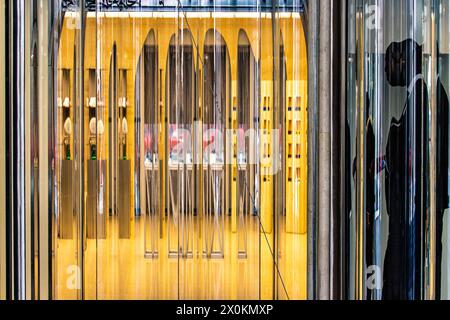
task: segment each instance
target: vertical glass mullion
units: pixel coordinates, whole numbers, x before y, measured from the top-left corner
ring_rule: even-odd
[[[355,102],[356,95],[355,93],[356,87],[356,5],[356,0],[351,0],[348,5],[347,20],[348,20],[347,35],[348,48],[347,57],[347,66],[346,70],[347,76],[347,104],[346,108],[344,133],[345,139],[345,170],[345,192],[347,195],[345,199],[344,226],[344,248],[343,252],[344,268],[344,285],[345,297],[349,299],[355,299],[355,294],[354,290],[355,282],[354,276],[355,271],[354,267],[355,263],[355,250],[354,209],[355,187],[353,175],[353,160],[355,156],[354,145],[354,119]]]
[[[78,292],[77,299],[84,299],[85,295],[84,278],[85,278],[84,259],[84,241],[85,237],[84,212],[85,206],[84,197],[85,183],[84,174],[85,163],[84,156],[84,114],[85,110],[84,105],[85,98],[84,89],[85,70],[84,69],[85,25],[86,19],[85,2],[82,0],[76,11],[77,32],[75,34],[75,44],[74,53],[75,57],[74,70],[74,112],[73,117],[74,129],[73,148],[75,164],[75,188],[74,195],[75,215],[76,219],[75,224],[75,232],[77,259],[77,286]]]
[[[363,275],[364,271],[364,240],[365,236],[364,232],[365,228],[364,224],[365,218],[365,176],[364,172],[365,164],[365,156],[364,152],[365,148],[365,100],[366,96],[365,89],[365,78],[367,74],[364,72],[365,68],[365,50],[366,46],[365,39],[365,34],[364,3],[359,2],[356,13],[356,35],[357,41],[360,45],[356,58],[357,67],[361,71],[357,73],[356,104],[356,135],[355,139],[356,143],[356,155],[355,162],[356,172],[355,176],[356,192],[356,202],[355,219],[356,235],[355,239],[356,243],[356,263],[355,282],[356,286],[355,294],[355,298],[359,300],[364,298],[364,291],[363,287],[364,283]]]
[[[6,299],[6,232],[5,199],[5,179],[0,179],[0,300]],[[5,67],[6,63],[5,52],[5,46],[6,42],[5,35],[5,25],[6,17],[5,0],[0,0],[0,79],[0,127],[5,129],[5,85],[6,81],[5,74]],[[6,177],[5,173],[5,145],[6,147],[4,130],[0,130],[0,177]]]

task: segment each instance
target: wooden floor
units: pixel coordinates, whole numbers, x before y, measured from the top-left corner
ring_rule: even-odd
[[[277,271],[272,256],[274,239],[272,234],[263,235],[258,231],[259,222],[252,216],[247,227],[247,259],[238,259],[237,234],[231,232],[230,221],[226,220],[224,238],[224,259],[205,258],[202,253],[202,249],[197,250],[201,245],[201,235],[194,234],[195,241],[193,258],[168,258],[168,236],[163,236],[159,241],[159,256],[155,259],[145,259],[144,254],[144,223],[138,219],[133,224],[132,239],[118,239],[118,228],[116,219],[111,217],[108,223],[108,236],[106,240],[87,240],[85,244],[84,261],[84,273],[80,273],[79,263],[77,259],[76,240],[57,240],[55,296],[59,299],[81,299],[77,276],[84,281],[84,299],[206,299],[210,300],[217,299],[231,300],[236,299],[306,299],[306,268],[307,244],[306,235],[280,233],[277,267]],[[176,238],[177,233],[172,231],[171,236]]]

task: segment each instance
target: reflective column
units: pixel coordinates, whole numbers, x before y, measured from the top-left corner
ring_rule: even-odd
[[[11,282],[7,284],[7,295],[8,299],[26,300],[26,294],[26,219],[25,194],[26,190],[25,163],[25,52],[26,45],[25,36],[26,32],[25,17],[25,1],[7,1],[6,8],[7,14],[6,22],[7,48],[8,62],[6,69],[7,78],[6,87],[6,117],[6,138],[5,145],[7,149],[6,154],[6,211],[7,237],[6,241],[7,253],[7,266],[6,273]]]

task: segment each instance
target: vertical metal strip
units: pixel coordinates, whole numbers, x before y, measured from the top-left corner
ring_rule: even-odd
[[[307,263],[308,277],[307,281],[308,293],[308,299],[312,300],[316,299],[317,259],[316,233],[317,234],[316,220],[317,200],[316,196],[317,192],[317,158],[318,122],[318,63],[319,45],[318,41],[319,29],[319,1],[310,1],[307,5],[307,16],[308,22],[307,35],[308,57],[308,151],[308,247],[308,256]]]
[[[25,111],[25,75],[24,70],[25,56],[25,17],[24,13],[25,5],[25,0],[15,0],[8,3],[9,12],[8,23],[9,61],[7,85],[8,86],[7,111],[8,122],[7,133],[7,165],[6,170],[9,174],[7,182],[7,215],[9,215],[9,228],[10,268],[6,273],[12,275],[12,282],[9,289],[8,297],[23,301],[26,297],[26,293],[25,228],[25,173],[24,169],[25,153],[25,123],[24,119]]]
[[[24,217],[25,225],[24,229],[25,235],[25,280],[25,299],[28,300],[31,298],[31,222],[31,212],[30,201],[31,197],[30,188],[31,173],[30,166],[30,130],[31,122],[30,111],[25,113],[24,114],[24,138],[23,142],[24,146],[24,156],[22,165],[24,168],[24,180],[25,182],[24,191],[25,189],[24,198],[28,200],[23,204],[25,212]],[[31,109],[30,96],[31,92],[30,87],[31,70],[30,66],[31,54],[30,49],[32,21],[33,17],[31,1],[26,1],[22,15],[24,15],[25,37],[29,40],[25,42],[24,49],[24,55],[27,59],[24,58],[24,72],[26,72],[26,77],[24,73],[24,103],[27,107],[27,111]]]
[[[10,41],[11,17],[11,1],[5,1],[5,67],[5,93],[5,181],[5,235],[5,274],[10,276],[6,277],[5,290],[5,295],[6,299],[11,300],[13,297],[13,283],[12,279],[14,275],[12,255],[13,254],[12,241],[13,234],[11,208],[12,208],[11,191],[10,187],[12,175],[10,162],[11,160],[11,134],[10,130],[11,116],[11,109],[9,105],[11,97],[10,89],[11,73],[11,68],[10,51],[11,45]]]
[[[429,137],[431,142],[430,144],[429,175],[429,185],[426,186],[430,195],[430,218],[425,228],[429,230],[429,234],[425,236],[427,245],[425,251],[425,256],[422,261],[426,269],[423,299],[430,300],[436,299],[436,288],[435,284],[436,274],[436,223],[437,219],[436,194],[436,173],[437,169],[435,165],[437,156],[437,92],[438,70],[437,64],[438,56],[438,44],[436,19],[435,15],[439,13],[433,1],[427,0],[426,4],[429,8],[428,14],[430,15],[426,21],[429,25],[429,30],[426,26],[424,30],[428,30],[429,34],[425,35],[425,39],[429,38],[431,49],[431,84],[429,84],[431,93],[430,98],[430,133]],[[429,263],[425,263],[428,259]]]
[[[6,188],[5,183],[6,179],[2,179],[0,182],[0,255],[0,300],[6,299],[6,283],[7,279],[6,266],[6,208],[5,204],[6,202],[5,194]],[[6,64],[5,47],[3,44],[0,48],[0,129],[0,177],[6,177],[5,166],[6,148],[5,137],[5,91],[6,77],[5,68]],[[5,37],[5,32],[6,10],[5,0],[0,0],[0,43],[6,44]]]
[[[272,50],[273,56],[273,82],[273,109],[272,107],[274,129],[278,129],[279,120],[277,116],[279,115],[281,106],[279,103],[279,80],[279,66],[280,62],[279,53],[279,47],[280,39],[278,35],[279,30],[278,21],[278,1],[274,0],[272,3],[272,10],[271,14],[272,22],[272,40],[273,46]],[[273,223],[275,235],[273,241],[274,265],[278,266],[279,260],[278,249],[278,214],[279,216],[277,199],[284,196],[278,188],[279,186],[278,171],[274,171],[274,175],[273,178],[275,186],[272,191],[272,195],[274,200],[274,206]],[[277,276],[276,269],[273,267],[273,299],[275,300],[279,299],[278,290],[278,283],[279,279]],[[274,158],[273,168],[278,168],[278,158],[276,155]]]
[[[345,69],[345,62],[342,61],[342,55],[346,54],[342,49],[345,45],[344,37],[341,31],[342,27],[342,22],[344,15],[340,15],[343,1],[339,0],[332,0],[331,17],[332,21],[331,28],[331,66],[331,83],[330,88],[331,100],[331,149],[331,200],[330,231],[330,299],[339,298],[340,282],[340,228],[341,198],[342,189],[341,185],[341,174],[345,171],[341,170],[342,153],[341,146],[343,141],[340,134],[341,130],[341,109],[343,104],[345,104],[341,97],[344,91],[341,85],[346,82],[342,80],[342,75]]]
[[[331,2],[322,0],[319,7],[320,15],[321,19],[319,27],[319,76],[318,87],[319,91],[318,112],[318,139],[317,144],[318,160],[317,164],[319,165],[318,171],[317,198],[318,207],[316,212],[318,216],[317,225],[318,275],[318,299],[325,300],[329,300],[330,276],[330,236],[331,172],[331,143],[330,139],[331,133],[331,117],[330,112],[332,96],[330,91],[331,83],[330,70],[332,69],[331,64]]]
[[[356,252],[355,293],[355,299],[360,300],[364,299],[365,292],[364,269],[364,256],[365,250],[364,246],[365,240],[365,195],[366,191],[365,162],[365,121],[366,117],[365,104],[365,76],[363,72],[357,73],[357,85],[359,92],[356,98],[357,118],[356,129],[357,135],[356,140],[357,142],[356,151]],[[357,27],[356,32],[357,41],[362,45],[357,52],[357,70],[364,70],[365,36],[364,32],[365,24],[364,12],[359,9],[357,11],[356,23]]]
[[[346,156],[346,111],[347,99],[346,95],[347,81],[347,55],[348,51],[347,38],[347,1],[341,1],[340,6],[341,23],[340,28],[341,53],[340,62],[342,67],[340,77],[341,86],[340,87],[340,125],[340,166],[339,168],[341,173],[340,180],[340,215],[339,238],[340,242],[339,253],[339,286],[334,293],[333,299],[345,299],[346,297],[347,270],[346,265],[347,254],[346,249],[346,240],[347,235],[345,234],[346,216],[346,196],[345,175],[347,174],[345,171],[346,166],[345,162]]]
[[[85,71],[85,58],[84,54],[85,50],[85,42],[86,20],[87,15],[85,5],[85,0],[80,0],[79,14],[80,24],[80,29],[78,37],[78,49],[77,69],[78,78],[77,76],[79,94],[80,98],[78,108],[79,108],[78,127],[79,136],[78,137],[78,174],[79,192],[78,207],[79,241],[78,249],[79,251],[78,260],[80,271],[79,281],[81,281],[80,288],[80,297],[83,301],[85,298],[85,271],[84,264],[85,258],[84,254],[85,228],[85,216],[84,187],[85,183],[84,178],[85,163],[84,136],[84,103],[85,99],[84,95]]]
[[[12,35],[16,39],[15,46],[15,54],[16,54],[14,67],[15,71],[15,82],[16,86],[14,90],[16,100],[13,105],[16,109],[15,121],[11,125],[17,124],[15,127],[15,140],[16,145],[14,162],[16,166],[15,171],[17,175],[15,188],[16,188],[15,202],[16,228],[17,228],[16,239],[17,274],[17,298],[21,300],[26,300],[26,210],[25,191],[26,193],[25,180],[25,118],[25,44],[25,1],[21,0],[15,2],[16,4],[14,14],[17,20],[16,33]]]
[[[50,159],[51,155],[47,152],[40,152],[39,167],[39,193],[40,197],[39,202],[39,254],[39,280],[40,286],[39,291],[40,299],[49,299],[50,293],[51,279],[50,272],[52,247],[51,246],[52,235],[51,228],[51,180]],[[49,19],[48,14],[49,4],[49,0],[39,0],[37,19],[38,37],[39,41],[38,46],[38,66],[39,88],[38,96],[39,106],[38,114],[39,128],[39,150],[52,150],[48,147],[51,140],[48,138],[52,127],[52,122],[49,122],[51,113],[51,95],[50,86],[52,79],[49,73],[49,64],[50,60],[49,53],[49,27],[48,23]]]

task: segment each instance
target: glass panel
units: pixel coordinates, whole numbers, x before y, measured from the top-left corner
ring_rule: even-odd
[[[348,98],[345,133],[346,143],[346,214],[345,227],[347,239],[344,256],[346,260],[348,299],[420,299],[429,296],[429,277],[433,262],[430,257],[433,244],[430,240],[430,225],[432,221],[430,195],[430,98],[434,88],[431,59],[431,2],[426,0],[420,1],[394,1],[373,0],[369,1],[350,1],[348,16]]]
[[[193,43],[196,79],[194,120],[197,120],[191,134],[195,148],[194,163],[196,176],[194,180],[196,186],[194,224],[194,256],[192,260],[186,259],[180,260],[180,299],[256,299],[260,297],[261,288],[260,275],[260,241],[259,186],[260,176],[257,170],[259,163],[257,159],[259,140],[257,136],[260,110],[259,105],[260,70],[258,63],[259,42],[261,38],[259,4],[255,2],[250,12],[244,12],[241,17],[228,15],[222,4],[217,2],[211,3],[201,3],[210,6],[208,10],[210,15],[204,17],[203,12],[191,11],[188,6],[178,8],[180,29],[189,30]],[[247,119],[240,119],[253,132],[242,132],[243,137],[247,136],[247,154],[244,146],[241,159],[241,170],[238,170],[238,109],[244,111],[244,107],[248,113]],[[241,32],[251,35],[252,39],[245,39],[247,66],[239,65],[239,41],[237,37]],[[241,107],[238,101],[239,95],[247,95],[245,104]],[[245,84],[240,78],[244,73],[247,77]],[[248,178],[244,181],[239,176],[245,176],[248,172]],[[244,188],[245,184],[251,185],[252,190]],[[184,91],[188,88],[184,84],[180,89]],[[238,193],[242,196],[239,207]]]
[[[256,168],[258,164],[255,158],[257,148],[256,137],[257,120],[259,112],[257,101],[257,93],[258,67],[253,48],[247,34],[250,30],[240,29],[238,34],[237,53],[237,67],[234,72],[237,88],[233,88],[233,128],[236,132],[233,141],[232,156],[233,175],[232,194],[233,198],[231,230],[235,235],[237,244],[237,256],[241,270],[236,280],[239,284],[247,281],[249,289],[253,289],[254,296],[259,297],[259,271],[252,268],[252,260],[259,258],[259,231],[260,227],[255,204],[255,193],[258,181]],[[237,298],[242,297],[246,294],[238,290]],[[255,278],[250,277],[252,273]],[[233,251],[232,256],[236,255]]]
[[[167,248],[166,243],[163,239],[167,233],[163,232],[164,222],[163,206],[164,202],[162,188],[164,166],[162,162],[164,150],[161,146],[162,126],[161,117],[164,117],[161,101],[162,97],[162,87],[158,84],[163,75],[159,68],[159,61],[158,32],[151,28],[146,38],[142,49],[136,75],[136,118],[142,120],[137,122],[136,137],[140,139],[139,150],[135,150],[139,157],[140,173],[135,175],[136,179],[140,178],[139,190],[140,196],[136,194],[135,199],[140,199],[140,215],[145,217],[144,236],[145,259],[150,259],[151,268],[147,272],[147,276],[151,282],[150,297],[154,299],[176,297],[176,290],[163,291],[162,281],[168,282],[167,278],[173,271],[162,274],[158,272],[159,259],[166,262],[163,258],[167,256]],[[166,271],[170,266],[166,263],[163,267]],[[135,180],[135,186],[139,183]]]
[[[29,299],[39,299],[39,219],[39,143],[39,92],[41,89],[39,79],[39,60],[40,56],[38,50],[39,43],[38,28],[38,13],[37,7],[34,3],[30,5],[30,14],[31,26],[30,31],[31,36],[30,49],[30,54],[31,58],[29,67],[30,83],[30,93],[29,132],[30,138],[29,155],[25,161],[27,167],[26,176],[30,178],[30,192],[29,196],[30,202],[29,209],[30,207],[29,217],[28,240],[30,256],[30,265],[27,286],[29,286]]]
[[[147,258],[157,258],[159,255],[159,245],[158,245],[161,220],[161,196],[159,193],[161,189],[161,169],[159,152],[160,109],[159,98],[160,96],[158,82],[159,78],[158,57],[158,48],[154,30],[150,30],[141,53],[136,80],[137,91],[136,106],[136,116],[144,121],[136,122],[143,127],[139,127],[139,131],[136,130],[137,137],[143,138],[142,146],[136,143],[140,148],[136,162],[141,161],[140,156],[143,155],[143,175],[136,173],[136,178],[144,177],[140,187],[145,193],[141,195],[142,213],[146,216],[145,233],[145,254]],[[139,184],[136,180],[135,185]]]
[[[88,5],[84,26],[82,94],[78,109],[64,113],[66,87],[74,86],[69,63],[58,68],[58,93],[63,96],[58,131],[61,142],[58,150],[60,159],[67,159],[79,152],[81,207],[84,212],[81,228],[74,230],[84,255],[82,297],[88,299],[241,299],[306,298],[306,243],[305,216],[306,200],[306,154],[306,109],[300,109],[306,102],[306,49],[299,5],[282,4],[279,18],[274,20],[272,4],[264,2],[239,3],[200,1],[184,6],[184,2],[166,2],[164,8],[156,7],[152,1],[142,1],[139,7],[135,2]],[[287,113],[296,114],[295,133],[299,140],[293,148],[295,155],[294,173],[300,182],[292,188],[295,198],[286,193],[284,118]],[[71,37],[71,28],[63,26],[59,64],[70,59]],[[64,125],[70,114],[83,136],[64,144]],[[290,210],[291,222],[287,222],[286,205],[296,201]],[[274,24],[281,35],[273,38]],[[57,268],[63,273],[65,265],[60,263]],[[58,297],[71,298],[72,292]],[[79,216],[75,205],[74,219]],[[289,101],[299,102],[295,108]]]
[[[52,123],[55,135],[54,144],[54,192],[55,202],[52,208],[54,212],[53,230],[55,238],[53,245],[55,249],[53,282],[54,286],[53,296],[57,299],[79,299],[83,298],[82,285],[82,233],[82,202],[83,194],[81,169],[83,168],[83,158],[81,153],[83,140],[80,135],[80,129],[83,111],[82,72],[80,68],[83,57],[81,28],[82,22],[81,7],[74,5],[61,7],[57,17],[62,21],[60,34],[55,43],[56,55],[55,75],[56,79],[53,98]]]
[[[434,109],[435,141],[435,162],[436,166],[435,171],[436,181],[435,199],[436,221],[436,261],[435,284],[435,299],[450,300],[450,250],[449,189],[450,174],[449,163],[449,121],[450,123],[449,112],[450,74],[450,43],[449,39],[450,27],[450,2],[438,0],[434,2],[436,15],[437,72],[436,89],[436,104]]]
[[[194,66],[194,55],[191,34],[187,29],[179,29],[183,30],[173,35],[170,43],[167,69],[168,73],[167,103],[168,109],[168,159],[167,170],[169,201],[169,216],[168,220],[169,244],[169,257],[193,257],[193,174],[192,141],[191,136],[194,112],[194,83],[195,79]]]
[[[276,295],[278,299],[306,299],[307,290],[306,283],[307,235],[307,138],[308,127],[307,74],[307,61],[305,33],[303,29],[303,23],[299,8],[302,1],[294,1],[294,13],[287,15],[282,12],[277,13],[278,40],[275,45],[278,53],[276,74],[277,86],[276,96],[279,103],[275,112],[276,123],[275,128],[280,130],[279,146],[276,150],[280,163],[276,177],[276,198],[278,202],[276,207],[277,241],[277,262],[279,274],[276,284],[277,291]]]
[[[135,153],[135,115],[136,101],[135,78],[140,52],[135,48],[142,48],[143,43],[140,20],[127,16],[117,16],[111,12],[109,4],[98,3],[96,12],[88,15],[87,24],[95,25],[95,33],[85,40],[95,44],[96,59],[90,60],[90,67],[95,69],[95,75],[92,70],[91,90],[98,101],[88,124],[97,127],[95,144],[95,150],[88,161],[96,172],[95,178],[96,188],[96,215],[94,219],[96,233],[92,239],[92,246],[96,250],[93,259],[97,264],[91,266],[96,272],[96,299],[107,299],[146,298],[147,290],[145,276],[141,271],[145,267],[144,254],[144,227],[145,217],[141,218],[137,213],[135,206]]]
[[[195,234],[194,207],[194,177],[192,128],[195,112],[195,82],[196,78],[193,41],[191,32],[183,26],[178,18],[177,23],[178,31],[173,34],[169,44],[169,49],[167,61],[166,79],[167,125],[167,164],[166,168],[168,200],[167,206],[168,212],[167,221],[168,243],[168,258],[177,260],[179,267],[177,274],[179,280],[183,271],[189,271],[188,267],[193,265],[187,261],[192,261],[197,246]],[[178,299],[183,293],[182,281],[178,280]]]

